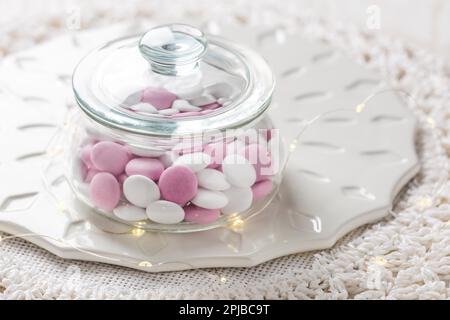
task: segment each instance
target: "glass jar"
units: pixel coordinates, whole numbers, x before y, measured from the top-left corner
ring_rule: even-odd
[[[270,104],[274,85],[272,72],[264,60],[253,51],[216,36],[206,36],[199,30],[188,25],[172,24],[153,28],[141,36],[126,37],[105,44],[82,59],[73,74],[73,88],[76,100],[82,111],[75,117],[70,136],[69,158],[71,183],[77,197],[96,212],[118,221],[151,231],[184,232],[206,230],[251,217],[266,207],[276,194],[280,181],[285,155],[278,133],[265,113]]]

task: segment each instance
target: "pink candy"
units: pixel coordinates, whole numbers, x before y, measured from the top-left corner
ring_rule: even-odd
[[[89,193],[92,200],[97,207],[104,210],[109,211],[113,210],[117,205],[120,199],[120,187],[118,182],[112,174],[103,172],[97,174],[93,177],[89,187]]]
[[[190,205],[184,208],[185,214],[185,221],[186,221],[199,224],[206,224],[211,223],[215,221],[219,218],[220,214],[220,210],[218,209],[208,209],[202,208],[194,205]]]
[[[205,110],[214,110],[222,106],[220,105],[222,104],[220,104],[216,102],[202,106],[202,109]]]
[[[149,87],[142,91],[141,102],[145,102],[149,103],[153,106],[158,110],[166,109],[170,108],[172,104],[177,98],[177,96],[163,88]]]
[[[243,196],[240,192],[234,199],[230,196],[229,191],[240,183],[244,177],[238,173],[235,180],[231,179],[230,172],[233,168],[231,162],[227,168],[227,174],[222,175],[222,166],[224,159],[234,155],[248,160],[247,165],[252,171],[256,171],[256,180],[253,172],[253,181],[245,186],[250,196],[248,206],[252,201],[256,201],[266,198],[275,188],[270,178],[271,156],[264,145],[254,143],[246,144],[239,139],[233,139],[228,144],[222,141],[205,144],[179,144],[159,158],[155,158],[136,156],[126,147],[118,143],[107,141],[102,141],[85,145],[79,152],[81,174],[85,182],[89,183],[89,195],[96,207],[106,211],[111,211],[117,207],[121,198],[141,208],[145,208],[153,204],[157,200],[169,202],[173,208],[178,208],[177,217],[185,221],[200,224],[208,224],[217,220],[222,213],[227,215],[226,208],[221,204],[217,204],[218,199],[226,201],[241,201]],[[140,178],[144,179],[153,185],[152,191],[156,196],[151,200],[138,205],[131,201],[129,197],[139,195],[143,188],[132,188],[123,181],[130,179]],[[183,157],[187,157],[195,153],[209,158],[198,171],[192,167],[197,163],[178,161]],[[176,158],[165,166],[161,160],[164,155],[170,155]],[[216,188],[220,176],[224,176],[225,187]],[[218,195],[216,200],[210,196],[199,198],[202,192]],[[148,216],[150,220],[159,223],[156,216]],[[224,167],[229,163],[225,161]],[[236,209],[237,213],[242,209]],[[199,190],[199,180],[201,186]]]
[[[125,147],[119,144],[113,142],[107,141],[99,142],[92,147],[91,155],[91,159],[94,166],[97,170],[104,172],[108,172],[114,175],[118,175],[123,172],[127,163],[129,159],[129,153]]]
[[[157,159],[147,158],[136,158],[129,161],[125,167],[125,171],[128,176],[135,175],[142,175],[147,177],[152,180],[157,181],[164,170],[164,167],[161,161]]]
[[[91,182],[93,177],[98,173],[100,172],[100,171],[94,168],[91,168],[90,170],[89,168],[85,176],[84,180],[87,182]]]
[[[256,172],[256,182],[258,182],[268,178],[271,174],[271,158],[266,148],[258,144],[251,144],[242,149],[239,153],[247,159],[254,165]]]
[[[189,201],[194,198],[197,193],[198,187],[198,181],[193,171],[187,167],[181,166],[173,166],[168,168],[161,174],[158,185],[163,199],[174,202],[178,204],[183,206]]]
[[[270,180],[264,180],[256,183],[252,186],[253,200],[259,200],[265,198],[273,189],[273,182]]]

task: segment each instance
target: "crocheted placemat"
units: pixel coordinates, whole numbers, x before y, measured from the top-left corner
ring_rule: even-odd
[[[242,25],[280,25],[297,30],[314,39],[320,39],[345,51],[358,62],[364,64],[389,80],[395,89],[407,92],[414,100],[413,107],[420,111],[417,145],[422,167],[421,172],[410,184],[398,202],[392,216],[376,224],[353,231],[330,250],[293,255],[277,259],[252,268],[212,269],[153,274],[102,264],[63,260],[21,239],[6,240],[0,243],[0,297],[12,299],[35,298],[95,298],[99,299],[120,298],[166,299],[171,298],[251,298],[255,299],[292,298],[338,299],[353,298],[414,298],[418,299],[439,298],[444,299],[450,297],[450,216],[448,170],[450,151],[450,70],[443,62],[426,52],[383,37],[378,33],[363,32],[349,26],[329,24],[299,10],[293,1],[260,1],[256,2],[228,1],[220,6],[208,6],[208,1],[186,1],[174,0],[169,2],[134,1],[128,6],[106,2],[78,1],[77,6],[61,7],[54,2],[55,9],[43,14],[30,14],[21,24],[1,23],[6,35],[0,41],[0,51],[6,54],[25,48],[68,30],[80,26],[87,28],[132,19],[151,22],[155,20],[179,21],[194,19],[199,22],[220,21]],[[437,184],[445,187],[436,189]]]

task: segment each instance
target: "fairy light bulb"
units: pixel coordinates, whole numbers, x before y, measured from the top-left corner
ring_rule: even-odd
[[[144,235],[145,234],[145,230],[144,230],[140,228],[133,228],[130,232],[133,236],[138,237],[140,237]]]
[[[245,222],[242,218],[238,217],[237,217],[230,223],[229,228],[232,230],[236,232],[240,231],[244,228],[245,224]]]
[[[151,262],[147,261],[141,261],[138,265],[139,267],[143,267],[148,268],[152,267],[153,265]]]

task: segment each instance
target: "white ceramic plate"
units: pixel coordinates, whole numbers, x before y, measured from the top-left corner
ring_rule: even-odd
[[[309,41],[295,35],[287,35],[278,30],[258,30],[222,28],[224,35],[234,35],[235,41],[252,44],[269,60],[276,74],[278,82],[271,114],[274,121],[290,144],[292,152],[279,196],[262,213],[241,225],[190,234],[167,234],[145,233],[94,214],[74,199],[65,177],[61,151],[65,144],[58,132],[64,129],[68,110],[75,108],[70,85],[71,71],[81,56],[98,44],[99,39],[111,39],[135,31],[128,26],[121,25],[65,36],[27,51],[9,56],[0,64],[0,100],[3,115],[0,121],[1,162],[0,167],[0,230],[20,236],[64,258],[98,261],[126,266],[152,272],[205,267],[247,267],[287,254],[331,247],[341,236],[360,225],[372,222],[387,215],[398,192],[417,173],[419,166],[414,146],[415,119],[391,89],[375,75],[326,45]],[[306,129],[297,140],[297,135],[313,118],[325,113]]]

